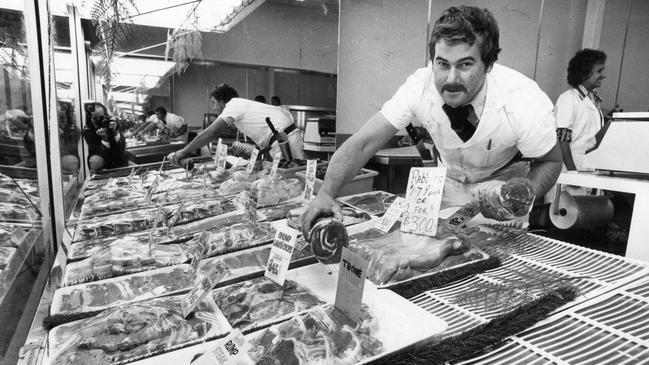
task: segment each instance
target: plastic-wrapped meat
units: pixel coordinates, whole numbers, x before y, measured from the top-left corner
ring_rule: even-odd
[[[150,209],[146,210],[134,211],[102,217],[94,218],[82,221],[77,224],[77,228],[75,236],[75,241],[106,237],[148,229],[152,225],[156,211],[155,209]],[[159,225],[163,224],[160,221]]]
[[[283,219],[288,217],[290,211],[303,206],[301,201],[296,202],[289,202],[272,206],[261,208],[257,210],[258,214],[262,216],[265,220],[269,221],[273,221]]]
[[[0,270],[3,270],[8,264],[11,259],[12,255],[16,252],[16,249],[11,247],[0,247]]]
[[[186,319],[181,315],[180,296],[173,296],[109,309],[94,317],[58,326],[49,332],[49,342],[51,354],[57,354],[52,363],[57,365],[108,364],[154,354],[182,345],[206,339],[212,336],[225,334],[229,327],[217,308],[204,301],[200,303],[195,312]]]
[[[290,179],[272,178],[268,177],[256,181],[252,183],[252,188],[258,193],[257,202],[258,207],[264,207],[278,204],[285,201],[298,197],[303,193],[304,187],[303,183],[298,179],[294,178]]]
[[[252,329],[268,323],[270,321],[279,319],[285,315],[302,311],[324,303],[309,291],[295,282],[287,280],[282,287],[264,277],[262,277],[211,291],[215,301],[232,326],[245,330]]]
[[[191,287],[193,282],[193,274],[190,265],[179,265],[165,268],[89,283],[60,288],[55,292],[51,308],[51,315],[63,313],[82,313],[100,310],[119,305],[175,293]]]
[[[374,336],[378,325],[369,312],[367,306],[362,307],[363,317],[357,325],[332,305],[325,308],[315,308],[303,314],[294,317],[290,320],[249,336],[248,340],[252,348],[248,353],[255,363],[260,365],[273,364],[330,364],[334,365],[343,364],[353,364],[376,355],[383,351],[383,344]]]
[[[38,213],[31,204],[16,204],[10,203],[0,202],[0,220],[12,221],[31,222],[36,221],[39,217]]]
[[[396,226],[390,233],[385,234],[378,230],[373,228],[350,236],[350,249],[369,261],[367,278],[379,285],[406,279],[426,272],[440,265],[447,256],[461,254],[469,250],[469,244],[464,242],[459,236],[448,236],[444,238],[438,238],[401,232]]]
[[[248,222],[239,223],[212,231],[206,231],[200,235],[188,241],[183,245],[190,254],[194,254],[200,257],[210,257],[215,255],[234,251],[252,247],[272,241],[275,233],[275,228],[269,223],[259,223],[255,225]]]
[[[338,200],[346,204],[373,215],[380,215],[386,212],[396,196],[387,192],[379,191],[375,191],[347,197],[338,198]]]
[[[149,247],[148,242],[139,242],[131,240],[122,240],[96,251],[92,256],[80,261],[68,263],[64,277],[64,285],[68,285],[121,275],[150,270],[185,263],[188,259],[180,244],[151,244],[151,255],[149,255]]]

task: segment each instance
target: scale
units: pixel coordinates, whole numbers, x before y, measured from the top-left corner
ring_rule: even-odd
[[[304,137],[304,150],[319,152],[335,152],[336,135],[335,130],[336,119],[334,115],[326,115],[326,116],[306,118]]]
[[[605,132],[599,145],[596,149],[586,154],[583,163],[584,168],[599,170],[616,171],[638,174],[649,174],[649,149],[647,146],[647,140],[649,137],[649,112],[627,112],[623,113],[614,113],[612,122]]]

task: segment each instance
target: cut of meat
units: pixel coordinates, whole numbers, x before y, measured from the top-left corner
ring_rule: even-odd
[[[383,352],[383,345],[374,335],[378,325],[369,312],[367,306],[362,307],[363,315],[360,323],[356,324],[333,306],[325,308],[315,308],[288,321],[271,327],[261,332],[249,335],[249,341],[252,346],[249,354],[256,364],[343,364],[353,364]]]
[[[324,303],[307,289],[292,281],[287,280],[283,287],[263,277],[217,289],[212,292],[215,301],[232,326],[246,330],[269,324],[270,321],[277,320],[289,314],[302,311]]]
[[[275,233],[275,228],[269,223],[260,223],[254,224],[247,222],[243,222],[212,231],[207,231],[183,244],[189,255],[199,256],[203,258],[252,247],[272,241]]]
[[[383,214],[394,200],[396,196],[387,192],[379,191],[374,191],[369,193],[365,193],[347,197],[337,198],[342,202],[353,207],[373,215],[379,215]]]

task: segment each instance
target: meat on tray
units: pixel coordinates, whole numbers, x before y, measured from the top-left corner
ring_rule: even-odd
[[[8,264],[11,259],[12,255],[16,252],[16,249],[11,247],[0,247],[0,270],[4,270],[5,268]]]
[[[223,227],[217,230],[211,231],[206,231],[183,244],[189,255],[192,255],[205,258],[220,254],[253,247],[263,243],[267,243],[273,240],[275,233],[275,228],[269,223],[262,223],[254,224],[247,222],[242,222],[229,226]]]
[[[0,202],[0,220],[10,221],[33,222],[39,218],[39,214],[34,208],[31,204],[17,204]]]
[[[193,274],[190,265],[179,265],[171,267],[83,284],[60,288],[55,292],[51,308],[51,315],[66,313],[80,313],[96,311],[119,305],[171,294],[190,288],[193,282]]]
[[[274,319],[277,320],[289,314],[303,311],[325,303],[305,288],[292,280],[285,281],[283,288],[265,277],[261,277],[214,290],[212,294],[216,303],[233,327],[243,330],[253,329],[262,325],[267,324]]]
[[[248,342],[252,345],[248,353],[255,364],[353,364],[379,354],[383,351],[383,343],[375,336],[378,324],[365,305],[362,309],[363,316],[359,324],[355,324],[347,316],[333,306],[325,308],[318,307],[280,324],[272,326],[265,330],[247,336]]]
[[[92,256],[80,261],[68,263],[64,278],[64,285],[69,285],[138,272],[157,269],[162,267],[180,264],[188,260],[180,244],[152,244],[150,254],[148,241],[140,243],[127,240],[123,240],[95,252]]]
[[[351,250],[365,259],[369,261],[367,277],[373,282],[378,285],[404,280],[431,271],[442,263],[447,256],[462,254],[469,251],[470,245],[466,242],[464,237],[450,235],[439,238],[401,232],[398,223],[388,234],[372,228],[350,235],[349,240]],[[465,257],[465,261],[473,261],[474,257]]]
[[[338,198],[341,202],[373,215],[380,215],[386,212],[396,196],[387,192],[379,191],[375,191],[373,192],[360,194],[354,196]]]
[[[304,185],[298,178],[287,179],[266,177],[253,182],[251,187],[257,192],[257,203],[258,207],[264,207],[278,204],[300,196],[304,190]]]
[[[181,296],[171,296],[109,309],[94,317],[58,326],[51,330],[49,336],[50,354],[58,354],[51,364],[64,365],[109,364],[163,352],[179,346],[227,333],[231,328],[217,309],[205,301],[201,302],[194,313],[186,319],[182,317],[180,301]]]
[[[74,241],[79,241],[112,236],[145,230],[152,228],[158,213],[157,209],[151,208],[121,213],[108,216],[92,218],[78,223]],[[162,207],[161,219],[158,220],[157,228],[163,225],[178,224],[182,224],[197,220],[219,215],[233,211],[237,208],[230,200],[222,199],[217,200],[199,201],[171,205]]]

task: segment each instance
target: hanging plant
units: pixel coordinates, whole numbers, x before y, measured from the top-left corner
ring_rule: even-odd
[[[134,0],[94,0],[90,13],[99,41],[93,52],[101,57],[96,71],[99,76],[103,78],[107,88],[110,90],[112,75],[111,67],[113,59],[118,51],[126,44],[127,38],[133,27],[131,16],[132,11],[138,11]]]
[[[187,15],[186,19],[180,26],[167,36],[167,45],[165,51],[165,60],[168,59],[169,52],[172,51],[172,61],[175,62],[174,72],[180,75],[183,72],[188,68],[191,60],[203,58],[202,47],[202,35],[198,27],[198,16],[196,13],[197,4]],[[191,22],[185,28],[184,24],[191,19]]]

